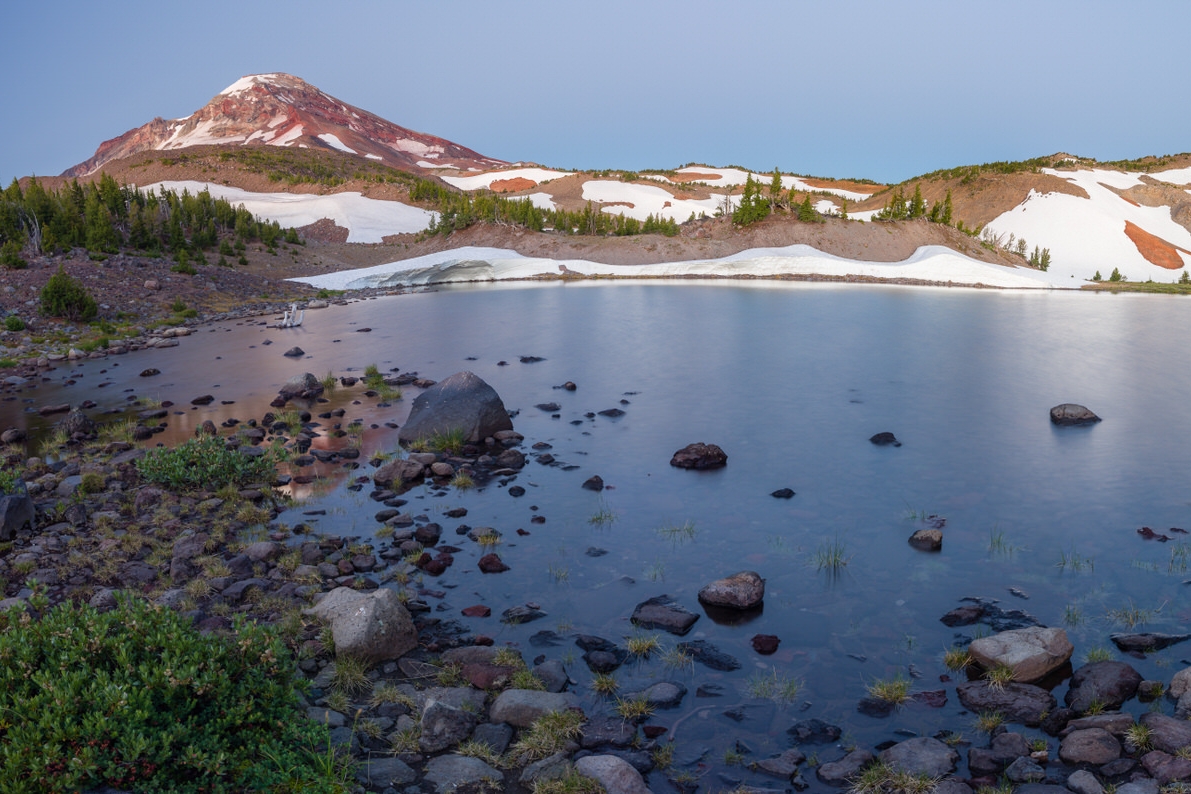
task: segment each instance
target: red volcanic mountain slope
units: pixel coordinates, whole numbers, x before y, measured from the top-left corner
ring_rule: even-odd
[[[186,118],[173,120],[156,119],[100,145],[93,157],[65,171],[63,177],[81,177],[99,170],[105,163],[147,150],[172,150],[201,145],[261,145],[332,149],[352,153],[403,170],[417,172],[440,168],[466,170],[487,170],[507,164],[441,138],[409,130],[339,100],[300,79],[286,74],[277,73],[245,76],[214,97],[206,106]]]

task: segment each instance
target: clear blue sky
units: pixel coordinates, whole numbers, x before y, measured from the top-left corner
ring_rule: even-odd
[[[816,175],[897,181],[941,167],[1050,154],[1061,150],[1107,160],[1191,150],[1191,104],[1186,76],[1191,4],[1184,0],[1120,2],[1078,0],[879,2],[782,1],[591,2],[459,0],[368,2],[106,2],[43,0],[0,3],[0,178],[60,172],[91,155],[100,142],[153,119],[187,116],[245,73],[290,72],[349,103],[411,128],[444,137],[493,157],[565,168],[672,168],[692,161]]]

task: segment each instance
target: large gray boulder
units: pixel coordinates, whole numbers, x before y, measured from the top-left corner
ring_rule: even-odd
[[[36,519],[34,503],[28,492],[24,481],[17,479],[14,492],[6,494],[0,494],[0,541],[9,541],[13,539],[16,533],[27,526],[32,529]]]
[[[1009,683],[1002,687],[990,686],[988,682],[979,680],[960,684],[955,688],[960,701],[969,710],[980,713],[994,711],[1002,713],[1008,721],[1033,726],[1039,725],[1044,717],[1052,712],[1057,704],[1056,699],[1046,690],[1031,684]]]
[[[408,420],[399,431],[399,441],[407,443],[457,431],[463,432],[465,443],[479,443],[500,431],[513,429],[512,421],[500,397],[492,387],[472,372],[464,371],[450,376],[429,388],[414,400]]]
[[[578,698],[572,693],[552,693],[534,690],[508,689],[497,696],[490,709],[489,718],[492,723],[504,722],[519,728],[529,727],[533,722],[548,713],[564,711],[579,706]]]
[[[394,591],[384,588],[365,593],[346,587],[338,587],[312,608],[303,613],[330,622],[336,655],[345,654],[373,662],[397,659],[417,646],[417,632],[410,615]]]
[[[1087,664],[1075,671],[1064,699],[1067,706],[1082,714],[1086,712],[1095,704],[1106,710],[1116,710],[1125,702],[1135,696],[1143,677],[1127,663],[1109,660]]]
[[[314,399],[323,393],[324,388],[320,380],[313,374],[309,372],[294,376],[285,382],[279,391],[279,395],[287,400],[297,398]]]
[[[1036,682],[1068,661],[1073,653],[1073,646],[1063,629],[1036,626],[1006,631],[974,640],[969,647],[969,651],[976,663],[988,670],[1001,665],[1007,665],[1014,670],[1013,680],[1021,682]]]

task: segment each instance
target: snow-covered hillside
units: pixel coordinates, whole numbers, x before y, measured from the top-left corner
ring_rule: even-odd
[[[397,202],[371,199],[356,192],[347,192],[325,195],[278,193],[255,193],[228,186],[194,181],[178,181],[139,186],[141,190],[171,190],[181,193],[184,189],[195,195],[206,188],[213,197],[225,199],[234,206],[242,205],[250,212],[264,219],[277,221],[284,226],[302,227],[326,217],[349,230],[348,243],[379,243],[387,235],[420,232],[428,226],[437,214]]]
[[[1087,193],[1087,198],[1067,194],[1031,192],[1025,201],[991,221],[986,228],[1006,239],[1011,234],[1025,239],[1031,251],[1035,245],[1050,249],[1052,257],[1051,273],[1076,281],[1091,279],[1097,270],[1106,280],[1114,268],[1131,281],[1177,281],[1191,261],[1191,232],[1172,218],[1173,207],[1156,197],[1160,192],[1168,196],[1187,194],[1186,204],[1191,205],[1191,167],[1146,174],[1095,169],[1074,171],[1043,169],[1044,173],[1069,181]],[[1147,206],[1137,199],[1147,198],[1155,206]],[[1167,263],[1165,267],[1155,264],[1154,259]]]

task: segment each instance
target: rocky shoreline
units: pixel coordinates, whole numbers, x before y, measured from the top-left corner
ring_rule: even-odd
[[[462,508],[444,514],[461,522],[450,528],[413,509],[404,495],[415,485],[435,494],[498,482],[510,496],[530,456],[548,455],[548,445],[529,445],[512,428],[482,430],[441,450],[422,449],[398,458],[366,457],[352,442],[352,422],[341,409],[322,410],[322,383],[308,373],[279,397],[278,412],[202,429],[242,455],[261,456],[276,442],[292,456],[277,479],[233,489],[176,491],[148,482],[137,464],[148,451],[73,410],[60,423],[66,432],[52,462],[28,455],[22,438],[5,437],[5,469],[21,473],[29,498],[5,506],[0,569],[6,588],[1,606],[38,614],[37,600],[85,602],[100,610],[113,608],[119,590],[187,615],[202,632],[230,632],[237,616],[278,627],[310,685],[303,704],[310,718],[330,728],[330,741],[357,761],[354,784],[359,791],[546,790],[547,782],[578,774],[611,792],[852,788],[859,791],[996,791],[1156,794],[1191,780],[1191,668],[1148,682],[1125,662],[1098,659],[1073,669],[1065,634],[978,600],[943,616],[946,626],[987,625],[996,633],[973,642],[955,668],[970,679],[921,692],[876,691],[858,699],[857,709],[878,719],[904,708],[936,708],[953,693],[970,712],[988,717],[984,739],[966,740],[961,725],[926,736],[892,736],[882,744],[858,748],[839,728],[810,715],[789,719],[787,751],[759,758],[742,737],[723,764],[683,752],[688,719],[704,712],[731,713],[743,704],[724,702],[722,688],[701,671],[732,670],[740,661],[701,640],[679,643],[681,671],[636,692],[583,693],[560,649],[576,645],[588,670],[602,677],[649,651],[625,641],[545,629],[534,635],[535,657],[469,629],[441,608],[447,591],[436,580],[461,558],[478,557],[479,571],[497,576],[509,563],[498,550],[508,527],[469,526]],[[376,502],[377,541],[317,533],[316,520],[279,492],[316,461],[346,470],[351,487]],[[764,580],[748,571],[707,584],[699,598],[705,609],[755,609],[763,599]],[[699,616],[674,599],[662,596],[640,603],[630,619],[639,629],[683,636]],[[539,604],[527,603],[467,605],[460,613],[520,624],[542,616]],[[1114,642],[1131,653],[1187,637],[1140,634]],[[164,414],[146,404],[137,423],[151,435]],[[312,439],[326,435],[343,443],[332,451],[310,448]],[[1119,709],[1136,700],[1154,709],[1137,719]],[[757,636],[753,648],[775,650],[779,639]],[[388,376],[385,387],[411,386],[410,376]],[[367,389],[367,385],[345,377],[334,388]],[[1069,680],[1062,706],[1049,690]],[[605,707],[582,710],[594,695]],[[421,380],[426,395],[440,383]],[[696,448],[675,463],[699,458]]]

